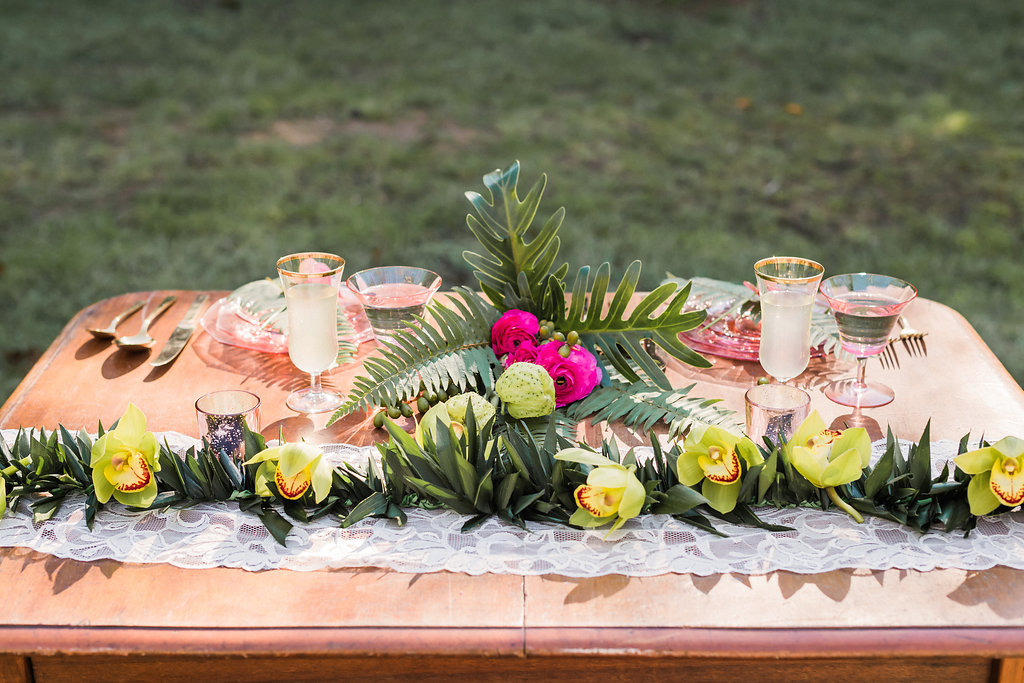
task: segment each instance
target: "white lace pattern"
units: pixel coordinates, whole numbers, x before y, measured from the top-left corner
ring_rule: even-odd
[[[369,519],[342,530],[335,519],[296,524],[285,548],[275,542],[256,516],[239,511],[234,503],[203,504],[188,508],[132,513],[113,501],[97,514],[92,532],[85,525],[83,500],[70,497],[51,520],[35,524],[25,505],[0,520],[0,547],[22,546],[60,557],[84,561],[107,559],[136,563],[166,563],[185,568],[235,567],[250,570],[281,568],[302,571],[336,568],[379,567],[414,573],[442,571],[527,575],[560,574],[574,578],[613,574],[648,576],[674,572],[704,575],[725,573],[760,574],[778,570],[809,574],[844,568],[929,570],[937,568],[984,569],[999,565],[1024,570],[1024,516],[1019,511],[979,520],[977,529],[964,539],[962,532],[920,534],[894,523],[868,516],[862,525],[838,511],[760,508],[756,512],[765,522],[793,527],[793,531],[773,532],[714,521],[724,539],[665,516],[648,515],[631,521],[607,541],[605,530],[578,530],[560,525],[529,523],[527,532],[492,518],[466,534],[459,531],[467,518],[450,511],[407,510],[409,521],[403,528],[388,520]],[[363,465],[376,450],[335,444],[325,449],[334,460]],[[933,465],[937,474],[956,451],[956,442],[932,443]],[[195,441],[178,434],[165,434],[172,448],[184,450]],[[877,458],[885,443],[874,444]]]

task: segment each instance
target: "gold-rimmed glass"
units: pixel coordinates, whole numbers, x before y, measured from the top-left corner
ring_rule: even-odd
[[[310,374],[310,386],[292,393],[285,402],[288,407],[300,413],[319,413],[337,409],[343,402],[343,395],[322,387],[321,375],[336,362],[338,351],[337,324],[339,293],[345,261],[339,256],[323,252],[304,252],[284,256],[277,261],[277,268],[286,299],[288,316],[288,350],[291,361],[299,369]]]
[[[761,259],[754,266],[761,306],[759,360],[764,371],[780,382],[785,382],[801,374],[807,367],[810,357],[810,323],[815,298],[824,270],[819,263],[803,257],[776,257]]]

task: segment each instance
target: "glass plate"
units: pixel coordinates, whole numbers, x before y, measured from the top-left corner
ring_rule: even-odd
[[[287,317],[285,313],[285,301],[279,285],[276,281],[268,279],[248,283],[212,305],[200,320],[205,331],[220,343],[271,353],[287,354]],[[339,296],[339,341],[357,345],[374,337],[361,305],[349,292],[342,291]]]
[[[760,337],[760,320],[748,310],[741,310],[723,316],[734,304],[736,299],[714,301],[707,309],[707,318],[704,324],[692,330],[680,333],[681,340],[694,350],[699,352],[737,360],[758,361],[758,356]],[[811,348],[811,357],[819,357],[825,354],[821,348]],[[688,304],[683,310],[696,310],[701,307]]]

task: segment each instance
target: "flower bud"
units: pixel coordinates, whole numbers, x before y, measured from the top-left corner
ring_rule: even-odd
[[[495,391],[513,418],[519,419],[549,415],[555,409],[555,390],[553,380],[544,367],[530,363],[520,362],[512,365],[499,377],[495,384]]]

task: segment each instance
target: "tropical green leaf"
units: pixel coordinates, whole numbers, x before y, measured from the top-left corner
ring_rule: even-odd
[[[636,305],[630,309],[639,282],[641,265],[638,260],[630,264],[609,301],[610,265],[606,262],[599,267],[591,284],[588,267],[581,268],[575,280],[568,312],[556,321],[559,328],[577,331],[588,349],[599,349],[609,363],[630,382],[640,381],[636,366],[659,388],[670,390],[671,386],[663,371],[644,347],[644,340],[649,339],[674,358],[696,367],[710,367],[710,363],[683,343],[679,337],[679,333],[695,328],[706,318],[703,310],[682,312],[691,288],[688,284],[681,288],[673,283],[667,283],[644,295]]]
[[[518,197],[519,162],[515,161],[506,171],[496,170],[484,176],[483,181],[490,195],[486,198],[477,192],[467,192],[466,196],[478,215],[467,215],[467,223],[483,249],[484,254],[465,250],[463,257],[472,268],[482,290],[498,309],[521,308],[532,311],[542,317],[551,317],[556,311],[545,307],[561,306],[562,299],[553,295],[568,271],[568,264],[555,265],[560,244],[557,232],[564,218],[564,208],[559,209],[531,236],[530,231],[546,185],[546,175],[542,175],[522,201]]]
[[[436,302],[427,308],[433,324],[421,317],[416,324],[396,333],[394,342],[363,363],[366,376],[357,377],[344,405],[330,418],[329,425],[349,413],[375,405],[393,405],[410,399],[418,393],[421,383],[434,392],[453,384],[462,389],[486,390],[492,387],[501,365],[491,349],[491,329],[499,314],[476,293],[464,288],[456,288],[446,304]]]
[[[581,420],[589,416],[592,422],[607,421],[620,421],[635,430],[649,432],[658,422],[668,425],[670,439],[682,435],[695,424],[700,423],[717,425],[729,428],[740,428],[736,413],[720,406],[718,400],[689,397],[689,393],[695,385],[679,389],[662,390],[641,381],[631,383],[617,382],[596,388],[589,396],[567,407],[568,416]]]

